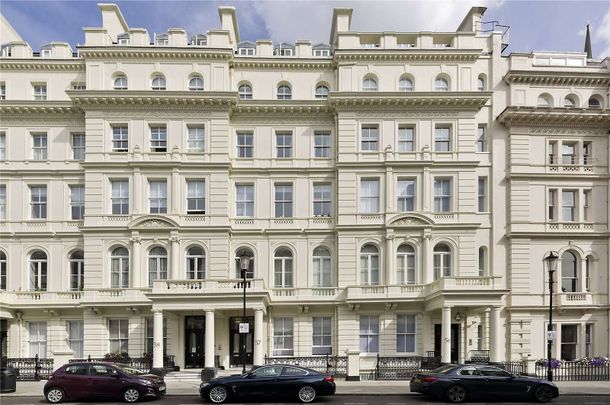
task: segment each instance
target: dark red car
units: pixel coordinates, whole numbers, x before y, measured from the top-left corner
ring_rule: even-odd
[[[119,399],[132,403],[146,397],[158,397],[165,394],[166,387],[163,378],[152,374],[148,374],[123,364],[105,363],[71,363],[61,367],[53,373],[44,387],[44,395],[49,403],[59,403],[67,399],[96,398]]]

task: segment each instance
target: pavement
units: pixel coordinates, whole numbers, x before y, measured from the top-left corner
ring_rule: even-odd
[[[361,381],[357,382],[338,379],[335,381],[337,385],[336,395],[420,395],[418,394],[409,392],[409,381]],[[559,389],[560,395],[571,396],[610,396],[610,381],[560,381],[555,383]],[[41,381],[23,381],[17,382],[16,392],[12,393],[3,393],[0,396],[5,397],[21,396],[25,397],[30,396],[42,395],[46,380]],[[196,380],[184,381],[175,381],[167,380],[167,396],[178,395],[198,395],[198,389],[200,382]]]

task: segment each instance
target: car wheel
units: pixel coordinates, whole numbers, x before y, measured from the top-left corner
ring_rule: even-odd
[[[130,388],[125,389],[123,393],[123,399],[125,402],[132,403],[137,402],[140,398],[140,392],[137,388],[133,387],[128,387]]]
[[[546,385],[540,385],[534,389],[534,398],[539,402],[548,402],[552,400],[553,398],[553,393],[554,395],[552,388]]]
[[[65,395],[64,391],[60,388],[56,387],[51,387],[46,393],[46,398],[48,402],[53,403],[60,403],[65,399]]]
[[[459,385],[451,385],[446,391],[445,396],[448,401],[454,403],[460,403],[465,401],[467,394],[466,390],[463,386]]]
[[[315,388],[309,385],[306,385],[299,388],[298,395],[299,400],[304,403],[310,403],[314,401],[317,395]]]
[[[218,385],[211,388],[208,394],[208,397],[211,402],[216,403],[218,404],[223,403],[227,400],[228,396],[228,392],[226,388],[224,386]]]

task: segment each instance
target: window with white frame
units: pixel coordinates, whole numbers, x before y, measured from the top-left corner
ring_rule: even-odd
[[[363,125],[361,131],[361,151],[366,152],[375,152],[379,150],[379,127],[376,125]]]
[[[380,261],[379,249],[374,245],[369,243],[362,246],[360,253],[360,285],[379,285],[380,281],[379,267]]]
[[[126,76],[124,75],[118,75],[120,76],[116,76],[113,82],[113,89],[116,90],[127,90],[128,88],[128,80]]]
[[[416,180],[407,178],[399,178],[397,182],[397,210],[401,212],[413,211],[415,210],[416,196]]]
[[[330,132],[315,131],[314,136],[314,158],[331,158],[331,136]]]
[[[6,100],[6,86],[5,82],[0,82],[0,100]]]
[[[31,198],[31,219],[47,219],[47,186],[37,186],[30,186]]]
[[[412,126],[400,126],[398,130],[398,152],[411,152],[415,151],[415,128]]]
[[[328,49],[314,49],[313,52],[313,56],[318,57],[326,57],[330,56],[330,50]]]
[[[187,180],[187,214],[205,214],[205,182],[204,178],[199,180]]]
[[[591,213],[591,200],[592,190],[583,190],[583,220],[586,221],[590,221],[592,220]]]
[[[239,85],[238,90],[239,98],[243,100],[248,100],[253,98],[253,95],[252,86],[248,84],[243,84]]]
[[[167,180],[149,180],[149,203],[150,213],[167,213]]]
[[[128,33],[122,33],[117,35],[117,41],[118,45],[129,45],[130,41],[130,34]]]
[[[578,351],[578,325],[561,324],[561,360],[567,361],[571,361],[576,360]]]
[[[44,58],[51,58],[52,56],[52,49],[50,48],[42,48],[40,54],[41,57]]]
[[[162,90],[166,90],[166,80],[164,76],[162,75],[156,75],[152,77],[151,85],[151,89],[157,91]]]
[[[0,186],[0,219],[2,220],[6,219],[7,206],[7,202],[6,185],[2,184]]]
[[[292,92],[290,87],[286,84],[283,84],[278,86],[277,91],[277,99],[280,100],[288,100],[292,99]]]
[[[124,247],[118,247],[112,250],[110,258],[111,264],[111,288],[129,288],[129,251]]]
[[[409,78],[405,76],[402,76],[399,81],[399,91],[404,92],[411,92],[414,90],[413,81]]]
[[[484,77],[480,75],[477,80],[477,90],[480,91],[484,91],[486,90],[486,86],[485,79]]]
[[[477,346],[476,344],[477,350],[483,350],[484,344],[484,340],[483,325],[479,323],[477,326],[477,339],[476,337]]]
[[[0,131],[0,161],[3,161],[7,159],[6,148],[6,132],[4,131]]]
[[[5,252],[0,250],[0,290],[6,290],[7,288],[7,257],[5,253]]]
[[[409,284],[415,284],[416,280],[416,260],[415,249],[411,245],[402,243],[397,250],[397,282],[402,285]]]
[[[562,254],[561,259],[561,292],[575,292],[579,291],[579,268],[577,260],[576,255],[570,251],[567,251]]]
[[[128,152],[128,126],[112,126],[112,152]]]
[[[129,319],[108,319],[109,345],[109,353],[128,353],[129,333]]]
[[[72,352],[72,357],[78,359],[84,358],[84,320],[67,320],[68,338],[68,346]]]
[[[316,87],[315,92],[315,98],[318,99],[327,99],[329,95],[329,87],[323,84],[321,84]]]
[[[562,221],[573,222],[577,220],[577,191],[573,190],[562,190],[561,196],[562,200]]]
[[[363,353],[379,353],[379,317],[372,315],[360,315],[359,325],[360,324],[359,328],[360,352]]]
[[[186,250],[187,272],[187,279],[205,279],[205,252],[203,248],[199,246],[192,246]]]
[[[557,164],[558,162],[557,154],[558,152],[558,145],[557,141],[549,141],[548,144],[548,164]]]
[[[253,132],[236,132],[237,144],[237,158],[253,158]]]
[[[377,91],[378,87],[377,82],[375,78],[371,76],[368,76],[363,79],[362,88],[363,91]]]
[[[567,95],[563,100],[563,107],[568,108],[572,108],[577,107],[577,97],[574,95]]]
[[[434,178],[434,212],[452,212],[452,178]]]
[[[585,324],[585,357],[588,358],[592,358],[594,354],[593,347],[593,338],[594,324],[590,323]]]
[[[314,216],[331,216],[331,204],[332,194],[331,183],[314,183],[313,188],[313,212]]]
[[[152,354],[154,350],[154,318],[150,317],[145,318],[146,328],[146,333],[145,337],[146,347],[146,354]],[[166,354],[167,352],[167,318],[163,318],[163,323],[162,327],[163,331],[162,336],[163,334],[163,353]]]
[[[195,153],[200,153],[205,151],[205,129],[203,125],[196,125],[192,126],[188,125],[187,132],[188,152]]]
[[[587,256],[585,259],[585,291],[590,292],[591,290],[591,275],[593,258],[591,256]]]
[[[589,98],[588,103],[588,107],[598,109],[602,107],[602,103],[598,97],[594,96],[593,96]]]
[[[575,164],[577,163],[576,148],[577,144],[573,143],[563,142],[562,145],[562,164],[570,165]]]
[[[28,322],[28,336],[29,356],[32,357],[38,356],[38,358],[47,358],[47,322]]]
[[[190,91],[203,91],[204,89],[204,85],[203,78],[200,76],[193,76],[189,81],[188,87]]]
[[[291,251],[286,248],[280,248],[275,251],[274,258],[274,288],[289,288],[293,287],[293,256]]]
[[[150,126],[150,142],[151,152],[167,152],[167,129],[165,125],[160,125],[158,126]]]
[[[537,103],[537,107],[546,108],[550,108],[552,105],[552,99],[550,95],[546,94],[541,94],[543,95],[538,96]]]
[[[245,256],[249,258],[248,264],[248,268],[245,270],[246,274],[246,278],[251,279],[254,277],[255,265],[255,257],[253,251],[249,248],[243,247],[236,250],[235,255],[235,271],[236,269],[235,276],[237,278],[243,278],[240,261],[241,256]]]
[[[84,253],[80,250],[72,252],[69,258],[70,272],[70,290],[75,291],[81,291],[84,287]]]
[[[486,129],[487,129],[485,125],[479,125],[477,129],[477,152],[487,152],[487,142]]]
[[[273,356],[292,356],[294,352],[293,349],[293,318],[288,317],[273,318]]]
[[[293,184],[288,184],[280,183],[274,185],[275,191],[274,193],[275,197],[275,218],[286,217],[293,217]]]
[[[485,247],[480,247],[478,250],[478,264],[479,276],[482,277],[486,275],[487,252]]]
[[[129,182],[126,180],[112,180],[111,183],[111,200],[112,214],[117,215],[127,215],[129,212]]]
[[[396,353],[414,353],[416,350],[416,315],[406,315],[400,314],[397,315],[396,332]]]
[[[238,48],[237,53],[240,56],[254,56],[256,53],[256,49],[254,48],[250,48],[240,47],[242,48]]]
[[[41,161],[43,160],[47,160],[48,156],[48,138],[46,133],[32,133],[33,149],[33,159]]]
[[[313,330],[312,337],[312,355],[328,355],[332,354],[332,317],[312,317],[312,324]]]
[[[547,200],[548,208],[548,220],[551,221],[555,221],[558,219],[557,214],[557,197],[558,193],[557,189],[549,189],[548,192],[548,202]]]
[[[435,152],[449,152],[451,149],[451,127],[446,125],[437,125],[435,128]]]
[[[330,287],[332,284],[332,279],[331,256],[330,252],[327,248],[322,246],[319,246],[314,249],[313,254],[313,287]]]
[[[591,165],[593,162],[593,142],[589,141],[585,141],[584,140],[582,149],[583,157],[583,165]]]
[[[433,255],[434,281],[442,277],[446,277],[451,276],[452,268],[452,263],[451,250],[449,246],[443,243],[437,244],[434,248]]]
[[[378,213],[380,206],[380,180],[377,178],[363,178],[360,182],[360,213]]]
[[[47,85],[43,83],[37,83],[33,84],[33,90],[34,100],[41,101],[47,100]]]
[[[148,260],[148,276],[148,285],[152,288],[155,280],[163,280],[167,279],[168,273],[168,262],[167,251],[164,247],[156,246],[149,251]]]
[[[478,212],[488,212],[487,195],[487,177],[483,176],[478,177]]]
[[[46,253],[40,250],[36,250],[30,254],[29,260],[30,274],[30,291],[47,291],[48,261]]]
[[[437,77],[435,80],[434,86],[434,90],[437,91],[442,91],[444,92],[449,91],[449,83],[447,79],[443,77]]]
[[[84,219],[85,211],[85,186],[81,185],[74,185],[70,187],[70,201],[71,215],[71,219],[78,220]]]
[[[85,156],[85,133],[72,133],[71,136],[72,145],[73,159],[76,160],[84,160]]]
[[[292,158],[293,154],[293,136],[291,131],[276,131],[276,158]]]
[[[236,217],[254,217],[254,184],[236,184]]]

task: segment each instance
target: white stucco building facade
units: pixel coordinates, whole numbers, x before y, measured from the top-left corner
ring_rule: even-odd
[[[328,44],[274,44],[269,40],[241,41],[234,8],[219,8],[221,28],[190,36],[180,28],[152,36],[144,29],[129,27],[116,5],[101,3],[102,27],[85,28],[85,42],[75,54],[67,43],[51,42],[36,54],[2,18],[2,56],[0,60],[0,215],[3,351],[8,357],[54,357],[58,366],[71,358],[127,351],[133,358],[154,351],[157,367],[164,355],[173,355],[179,367],[228,367],[240,364],[237,330],[242,305],[238,256],[252,257],[249,271],[247,359],[249,364],[261,364],[264,356],[307,356],[360,351],[362,372],[374,368],[376,356],[439,355],[444,362],[467,360],[474,350],[488,350],[492,361],[544,357],[548,300],[543,258],[551,250],[561,253],[556,294],[557,357],[571,358],[609,354],[609,244],[609,59],[593,60],[580,53],[502,54],[506,41],[502,27],[481,23],[484,8],[473,8],[454,33],[363,33],[350,30],[351,9],[335,9]]]

